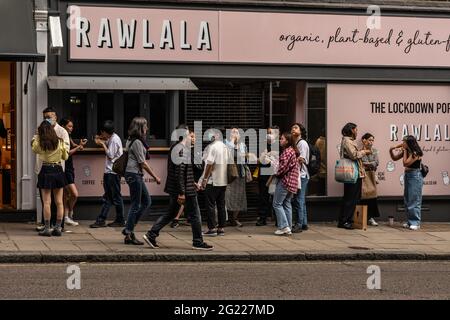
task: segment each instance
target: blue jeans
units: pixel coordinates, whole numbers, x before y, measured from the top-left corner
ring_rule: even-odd
[[[292,203],[293,207],[293,211],[297,214],[297,226],[301,227],[307,225],[307,217],[306,202],[306,198],[307,188],[309,180],[306,176],[305,178],[301,178],[301,188],[293,198]]]
[[[103,222],[107,219],[109,211],[112,205],[114,205],[116,209],[116,215],[115,222],[124,222],[124,209],[123,200],[121,194],[120,176],[116,175],[118,174],[105,173],[103,177],[103,181],[104,193],[102,200],[102,205],[101,212],[97,219],[97,222]]]
[[[422,196],[423,178],[420,169],[409,171],[405,171],[404,178],[404,202],[406,214],[407,214],[408,224],[414,226],[419,226],[421,222],[421,214]]]
[[[144,183],[143,176],[139,174],[127,172],[125,174],[125,180],[129,186],[130,192],[131,205],[129,211],[126,226],[123,233],[129,234],[134,232],[134,227],[138,222],[145,210],[151,206],[151,198],[149,193]]]
[[[284,188],[281,180],[277,183],[273,200],[273,206],[275,214],[277,218],[277,224],[279,229],[282,229],[286,227],[292,227],[292,208],[291,201],[293,194]]]

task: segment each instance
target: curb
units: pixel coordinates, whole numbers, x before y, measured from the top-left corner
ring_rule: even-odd
[[[248,252],[226,253],[185,253],[175,252],[169,253],[145,252],[141,253],[91,252],[87,253],[73,252],[0,252],[0,264],[15,263],[28,263],[32,264],[47,263],[79,263],[83,262],[90,263],[153,262],[232,262],[236,261],[251,262],[276,262],[281,261],[286,262],[305,261],[353,261],[388,260],[408,261],[412,260],[431,261],[450,261],[450,253],[446,254],[403,252],[369,252],[347,253],[322,253],[318,252],[270,253]]]

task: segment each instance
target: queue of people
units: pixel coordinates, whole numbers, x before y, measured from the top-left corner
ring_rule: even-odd
[[[247,211],[246,184],[256,178],[259,186],[259,202],[257,226],[267,225],[267,218],[273,215],[276,221],[275,235],[288,235],[308,230],[306,195],[310,177],[320,172],[318,159],[311,160],[318,149],[308,143],[306,129],[301,123],[294,123],[289,131],[279,135],[279,127],[273,126],[267,129],[267,148],[260,153],[255,172],[251,172],[248,164],[251,156],[240,136],[238,128],[230,128],[231,135],[223,142],[221,131],[208,130],[208,144],[202,154],[195,150],[195,133],[184,125],[178,126],[179,140],[171,146],[168,159],[165,191],[169,196],[169,205],[167,213],[160,217],[140,242],[133,232],[143,214],[151,207],[151,197],[144,182],[144,175],[149,174],[158,185],[162,180],[148,163],[150,156],[146,138],[149,127],[146,118],[135,117],[130,124],[124,152],[121,138],[115,133],[113,121],[105,121],[94,141],[106,153],[103,180],[104,193],[100,213],[90,228],[123,227],[124,245],[148,245],[156,250],[159,246],[156,240],[160,232],[166,225],[176,226],[183,211],[193,234],[192,249],[213,250],[212,246],[203,241],[203,236],[224,236],[228,219],[228,226],[242,227],[238,214]],[[37,155],[38,187],[41,195],[43,211],[42,225],[38,229],[40,236],[61,236],[65,225],[78,226],[73,215],[78,196],[72,157],[79,151],[83,150],[87,142],[84,138],[77,144],[70,138],[75,124],[69,119],[62,119],[58,125],[55,110],[48,108],[43,113],[44,119],[32,140],[32,149]],[[378,151],[373,147],[375,138],[370,132],[363,135],[360,148],[357,142],[358,129],[356,124],[348,123],[342,128],[341,157],[352,161],[357,169],[357,178],[353,183],[344,183],[344,193],[338,223],[338,228],[353,229],[353,217],[356,205],[360,203],[368,206],[368,224],[372,226],[379,225],[374,219],[380,216],[377,200],[377,168],[379,164]],[[405,186],[404,199],[408,220],[404,227],[413,230],[419,230],[423,177],[421,171],[422,152],[414,136],[407,136],[401,145],[392,146],[389,153],[394,161],[402,159],[405,170]],[[120,183],[122,175],[129,187],[131,204],[126,221]],[[200,192],[204,194],[208,230],[202,231],[201,213],[198,198]],[[123,175],[115,171],[114,163],[125,155],[126,161]],[[111,206],[115,207],[115,218],[112,223],[106,224]],[[317,165],[317,170],[312,167],[314,160]],[[271,148],[278,143],[280,148]],[[52,211],[57,212],[53,218]]]

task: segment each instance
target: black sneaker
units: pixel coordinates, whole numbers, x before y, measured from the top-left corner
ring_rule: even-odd
[[[39,232],[43,231],[45,229],[45,225],[40,225],[36,227],[36,231]]]
[[[217,236],[225,236],[225,231],[222,229],[218,229],[217,232]]]
[[[115,222],[109,223],[106,225],[109,227],[124,227],[125,225],[126,224],[122,221],[123,222],[117,221],[113,221]]]
[[[309,225],[302,225],[302,229],[303,231],[307,231],[309,229],[308,226]]]
[[[203,242],[203,243],[195,245],[194,244],[192,248],[195,250],[197,250],[210,251],[214,249],[214,246],[210,245],[206,244],[208,243]]]
[[[267,225],[267,223],[265,219],[258,219],[256,223],[256,226],[263,226]]]
[[[179,225],[179,221],[175,219],[174,219],[170,225],[171,228],[177,228]]]
[[[135,235],[136,234],[132,233],[128,235],[127,235],[124,240],[124,243],[128,245],[128,244],[135,245],[143,245],[144,243],[136,239]]]
[[[156,239],[147,234],[144,234],[143,238],[144,240],[151,248],[155,249],[159,248],[158,244],[156,243]]]
[[[209,230],[205,232],[203,232],[203,236],[217,236],[218,234],[219,233],[215,230]]]
[[[300,233],[302,232],[302,228],[300,226],[296,225],[292,228],[291,232],[292,230],[292,233]]]
[[[103,228],[107,227],[106,223],[103,221],[101,222],[97,221],[89,226],[91,227],[89,228]]]
[[[54,236],[61,237],[62,235],[62,228],[58,227],[55,227],[52,232],[52,234],[51,232],[52,236]]]
[[[40,237],[41,236],[51,237],[52,233],[52,232],[50,228],[47,228],[43,227],[45,228],[38,233]]]

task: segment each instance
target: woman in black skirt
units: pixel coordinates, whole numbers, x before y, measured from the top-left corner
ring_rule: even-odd
[[[79,223],[73,220],[73,214],[75,205],[77,201],[78,196],[78,192],[77,188],[75,184],[75,175],[72,156],[78,151],[82,151],[87,141],[86,139],[80,139],[80,143],[76,144],[72,139],[71,134],[72,134],[74,125],[72,119],[64,118],[60,120],[60,125],[68,132],[70,139],[70,146],[69,157],[65,163],[65,173],[67,185],[64,191],[64,214],[65,224],[72,226],[77,226]]]
[[[54,129],[52,126],[51,119],[45,119],[38,128],[38,135],[33,136],[32,145],[32,149],[39,157],[42,162],[42,167],[39,173],[37,187],[42,190],[43,204],[45,227],[39,234],[41,236],[62,236],[61,225],[64,213],[63,198],[63,189],[66,185],[66,178],[60,161],[68,159],[68,153],[64,145],[63,140],[58,138]],[[57,208],[57,219],[55,228],[50,231],[51,203],[51,194],[53,192]]]

